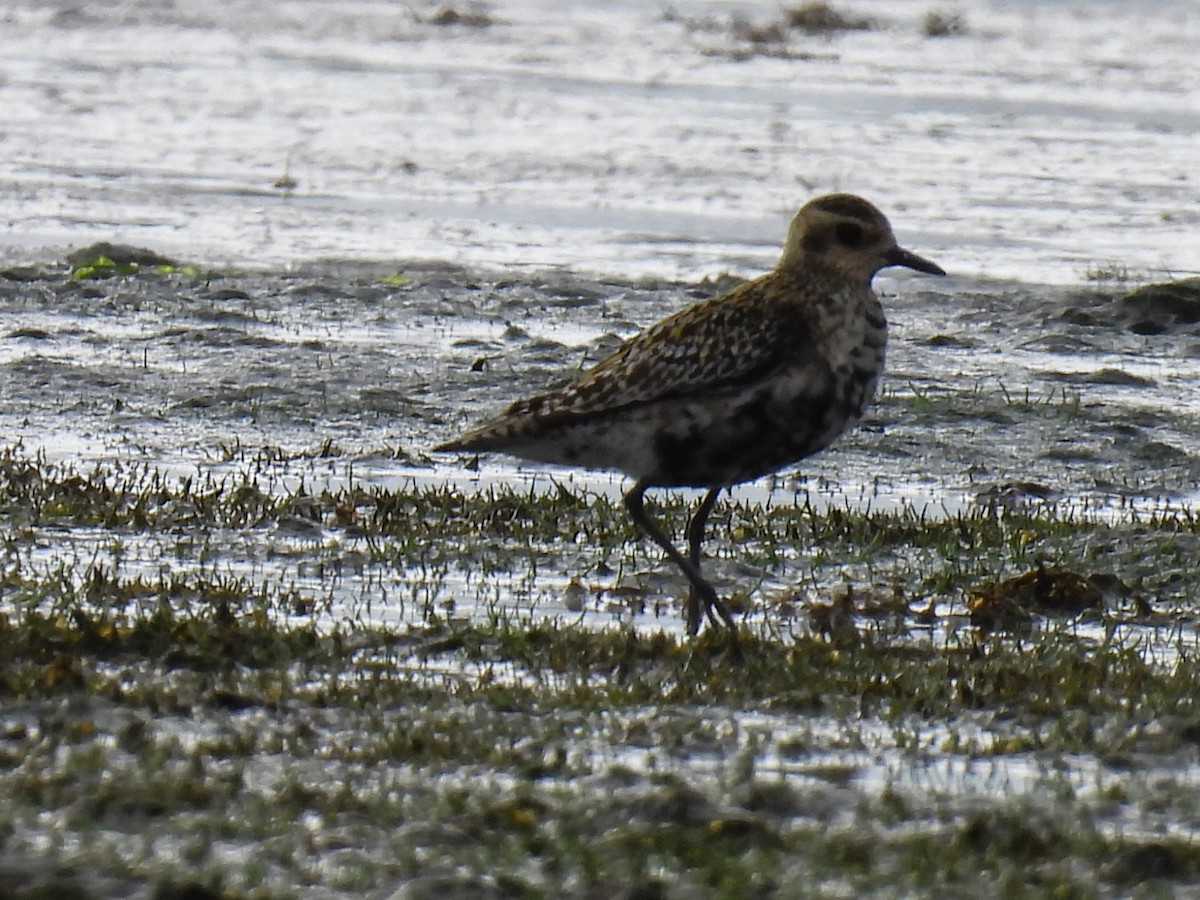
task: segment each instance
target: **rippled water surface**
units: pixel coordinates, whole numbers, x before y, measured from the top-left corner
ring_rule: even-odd
[[[1200,192],[1195,172],[1200,136],[1199,18],[1192,2],[951,3],[943,11],[960,19],[961,35],[925,37],[925,0],[855,4],[850,11],[876,27],[828,35],[792,30],[782,42],[753,44],[737,22],[762,28],[781,18],[778,9],[743,3],[503,3],[488,11],[492,26],[438,25],[433,3],[107,3],[10,3],[1,15],[0,248],[10,259],[51,247],[116,237],[200,260],[285,266],[318,257],[452,260],[464,264],[690,277],[720,269],[750,271],[770,264],[789,214],[811,193],[844,189],[867,195],[891,213],[902,239],[943,261],[952,273],[1072,283],[1091,267],[1115,264],[1140,272],[1192,271]],[[285,174],[297,183],[289,192],[272,187]]]
[[[620,477],[429,453],[431,447],[517,398],[557,383],[662,316],[772,264],[789,217],[808,196],[836,189],[865,194],[887,211],[903,244],[945,266],[946,280],[889,270],[876,279],[892,324],[887,379],[864,424],[829,453],[733,493],[751,506],[908,510],[915,520],[1018,508],[1118,525],[1112,535],[1050,538],[1037,551],[1086,559],[1109,590],[1112,617],[1071,626],[1091,646],[1127,645],[1160,672],[1195,650],[1195,534],[1152,535],[1141,524],[1161,513],[1191,520],[1200,480],[1200,313],[1154,319],[1124,298],[1135,287],[1200,271],[1200,15],[1194,2],[948,3],[936,7],[954,33],[929,37],[929,2],[847,3],[871,28],[833,33],[772,32],[783,10],[755,3],[506,3],[468,9],[487,21],[443,23],[442,7],[422,2],[144,3],[14,2],[0,8],[0,440],[43,462],[120,477],[241,483],[301,502],[327,488],[569,491],[594,500],[620,496]],[[435,569],[332,518],[297,515],[243,528],[111,530],[86,522],[11,523],[3,590],[62,572],[78,583],[100,568],[127,580],[172,576],[241,579],[271,598],[302,596],[320,626],[361,621],[404,629],[440,616],[485,621],[501,612],[680,632],[680,579],[657,553],[633,541],[606,552],[582,538],[534,546],[510,571],[489,571],[458,547]],[[1039,742],[1059,724],[1011,722],[995,710],[978,722],[711,710],[718,742],[682,741],[676,759],[605,733],[578,739],[597,770],[626,767],[724,784],[744,756],[790,784],[829,783],[830,810],[877,809],[903,793],[921,829],[1012,793],[1073,813],[1078,798],[1106,833],[1195,837],[1196,758],[1191,746],[1128,758],[1042,753]],[[785,634],[808,625],[794,610],[853,584],[870,600],[893,590],[930,605],[933,628],[873,626],[890,641],[952,641],[969,623],[961,591],[941,596],[924,577],[958,563],[939,547],[859,548],[837,559],[808,539],[764,550],[745,541],[720,507],[706,567],[723,591],[743,593],[750,627]],[[145,246],[191,266],[91,280],[63,262],[67,251],[99,240]],[[331,777],[300,751],[252,762],[246,782],[270,797],[286,772],[306,771],[317,786]],[[77,834],[51,814],[33,814],[19,848],[42,848]],[[1,708],[3,742],[47,731],[41,711]],[[360,725],[345,709],[315,730],[314,745],[335,744]],[[997,578],[1038,564],[1017,532]],[[195,741],[199,728],[182,713],[152,726]],[[203,858],[222,864],[259,845],[233,842]],[[257,730],[217,709],[215,731]],[[286,732],[295,721],[266,706],[254,712]],[[680,714],[665,706],[629,714],[660,723]],[[1155,728],[1130,713],[1130,747]],[[1134,599],[1150,604],[1160,618],[1132,620]],[[112,833],[138,835],[145,823],[119,820]],[[410,542],[437,548],[437,533]]]
[[[11,6],[0,21],[6,54],[0,62],[2,255],[36,267],[0,283],[3,434],[56,461],[132,461],[178,475],[228,477],[266,446],[286,457],[333,448],[316,462],[271,473],[271,490],[442,482],[470,491],[511,483],[619,494],[620,477],[428,455],[428,448],[518,397],[557,382],[654,320],[716,289],[696,282],[725,270],[751,274],[770,265],[793,207],[816,191],[850,189],[874,198],[890,213],[902,241],[952,272],[941,281],[889,269],[877,279],[893,324],[888,377],[868,421],[831,453],[734,492],[743,501],[955,512],[990,503],[1050,502],[1104,516],[1190,507],[1200,475],[1198,342],[1191,324],[1138,334],[1120,297],[1133,285],[1194,270],[1198,199],[1193,163],[1200,148],[1200,64],[1192,50],[1200,29],[1190,4],[958,4],[942,12],[956,33],[931,38],[923,3],[864,4],[852,10],[873,28],[752,40],[782,14],[737,4],[509,4],[480,12],[488,24],[439,24],[438,7],[387,4],[123,4],[110,9],[49,3]],[[202,274],[78,281],[50,265],[66,248],[103,239],[136,243],[196,264]],[[539,592],[554,599],[587,562],[571,557],[538,575]],[[798,574],[772,573],[786,587]]]

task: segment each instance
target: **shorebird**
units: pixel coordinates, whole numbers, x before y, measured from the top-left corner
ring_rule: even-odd
[[[725,293],[680,310],[632,338],[563,387],[514,403],[495,419],[433,449],[440,451],[498,452],[535,461],[621,471],[635,480],[623,500],[632,519],[682,571],[691,586],[685,615],[689,634],[699,632],[702,613],[710,623],[737,630],[728,608],[701,573],[701,549],[707,520],[722,489],[783,469],[823,449],[859,420],[875,389],[884,364],[887,329],[886,316],[870,282],[883,267],[902,266],[933,275],[946,274],[937,264],[899,247],[886,217],[870,202],[851,194],[828,194],[807,202],[792,219],[780,259],[774,270]],[[651,487],[688,487],[708,490],[686,525],[686,556],[646,511],[643,494]]]

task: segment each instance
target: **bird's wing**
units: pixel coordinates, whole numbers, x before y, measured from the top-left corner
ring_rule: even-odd
[[[626,342],[614,352],[561,388],[516,402],[495,419],[435,449],[444,451],[503,449],[506,445],[578,420],[647,403],[695,395],[754,382],[787,365],[801,364],[816,357],[817,327],[810,308],[797,299],[794,286],[783,283],[775,272],[716,297],[683,309]]]
[[[531,414],[561,420],[607,412],[634,405],[720,389],[755,380],[789,362],[805,356],[816,337],[802,305],[775,296],[781,287],[768,275],[713,299],[683,309],[626,342],[609,356],[559,390],[514,405],[504,416]]]

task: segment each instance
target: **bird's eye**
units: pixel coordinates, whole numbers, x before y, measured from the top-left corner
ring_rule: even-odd
[[[864,233],[863,229],[860,225],[849,222],[842,222],[837,225],[835,229],[835,235],[837,242],[846,247],[852,248],[856,248],[862,245],[864,241]]]

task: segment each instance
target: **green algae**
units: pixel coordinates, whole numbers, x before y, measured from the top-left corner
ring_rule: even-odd
[[[294,418],[323,438],[308,449],[227,440],[184,476],[144,463],[58,464],[11,447],[0,452],[0,796],[0,881],[11,896],[366,896],[453,897],[1162,896],[1196,890],[1200,875],[1192,833],[1200,815],[1195,631],[1197,522],[1185,508],[1074,509],[1034,486],[980,486],[980,502],[949,510],[903,505],[867,510],[812,502],[819,488],[797,490],[794,502],[722,502],[712,515],[711,562],[746,615],[739,659],[714,635],[683,642],[677,631],[679,585],[656,575],[658,555],[639,541],[617,497],[570,485],[459,487],[441,483],[418,452],[406,460],[420,477],[380,484],[354,475],[365,396],[350,385],[329,390],[334,417],[353,409],[354,432],[314,427],[299,395],[276,407],[253,393],[231,395],[236,416]],[[954,390],[918,378],[883,395],[881,412],[934,437],[962,422],[1111,433],[1112,410],[1084,399],[1082,388],[988,379]],[[1041,566],[1058,566],[1098,584],[1106,604],[1079,617],[1031,616],[1009,631],[972,628],[966,600],[972,592]],[[209,316],[250,326],[280,318],[281,287],[207,285],[181,272],[168,296],[113,295],[114,308],[164,310],[208,336]],[[197,415],[229,405],[222,390],[202,385],[186,397],[167,391],[151,407]],[[408,314],[378,291],[411,285],[372,275],[360,301],[383,321]],[[285,282],[332,322],[344,314],[321,307],[347,287],[303,278]],[[530,612],[520,594],[567,595],[576,586],[583,612]],[[652,502],[678,530],[692,500],[666,492]],[[495,287],[478,302],[517,316],[523,298]],[[446,426],[444,394],[428,400],[419,433]],[[594,607],[617,600],[664,613],[602,617]],[[1123,419],[1161,439],[1162,416],[1151,409]],[[305,332],[301,347],[333,360],[337,342]],[[121,389],[136,406],[144,379]],[[341,477],[316,477],[334,460]]]
[[[620,561],[638,547],[618,501],[566,488],[463,491],[413,481],[388,489],[356,483],[318,490],[270,474],[293,461],[278,452],[227,476],[169,476],[149,466],[101,464],[82,470],[9,448],[0,454],[0,526],[6,553],[0,600],[0,868],[18,898],[71,889],[86,897],[187,889],[242,897],[375,894],[517,896],[742,896],[1027,894],[1083,897],[1192,890],[1200,879],[1200,855],[1180,831],[1200,815],[1196,770],[1200,731],[1200,649],[1181,609],[1196,592],[1196,518],[1179,510],[1105,518],[1050,505],[944,514],[726,503],[714,514],[714,553],[785,566],[803,546],[818,595],[855,572],[851,626],[824,633],[785,616],[796,601],[763,610],[743,626],[740,658],[717,633],[693,639],[643,625],[598,626],[496,606],[467,618],[433,604],[388,625],[366,609],[337,613],[315,593],[272,575],[219,574],[212,566],[178,565],[152,576],[128,566],[121,554],[36,556],[35,548],[70,532],[101,532],[127,549],[149,535],[190,535],[196,549],[307,520],[363,542],[356,566],[401,567],[425,559],[431,578],[456,566],[533,571],[565,543]],[[1079,572],[1110,572],[1105,608],[1076,618],[1037,617],[1037,628],[980,633],[962,612],[965,592],[1048,557]],[[687,500],[667,493],[659,506],[681,520]],[[352,562],[326,554],[327,575]]]

